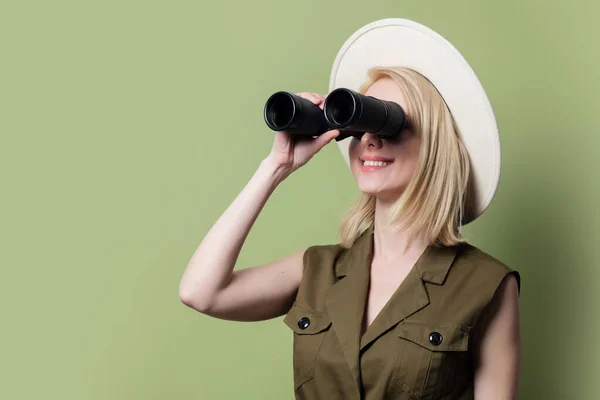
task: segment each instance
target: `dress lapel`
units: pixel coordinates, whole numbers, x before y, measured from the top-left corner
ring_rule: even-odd
[[[338,338],[349,366],[355,379],[356,386],[359,391],[361,382],[359,358],[362,350],[384,333],[401,321],[428,305],[430,301],[425,282],[442,285],[458,251],[458,246],[438,246],[431,244],[426,248],[413,267],[361,338],[362,325],[369,288],[371,263],[373,256],[373,225],[371,225],[339,259],[335,266],[336,275],[340,280],[330,287],[325,295],[325,303],[332,322],[332,326]]]
[[[456,256],[459,246],[438,246],[430,243],[425,249],[401,283],[384,306],[361,338],[359,351],[361,351],[381,335],[409,316],[429,305],[430,301],[425,282],[440,285],[444,283],[448,272]],[[370,265],[366,267],[370,270]]]
[[[430,303],[429,297],[426,289],[418,273],[417,269],[413,267],[370,325],[366,330],[360,341],[360,352],[362,350],[381,335],[405,318],[422,309]]]
[[[361,382],[359,358],[360,333],[368,291],[370,266],[372,258],[372,235],[373,231],[371,226],[355,242],[352,247],[345,252],[337,262],[335,268],[338,281],[330,287],[325,296],[325,301],[327,309],[332,321],[332,326],[338,338],[344,353],[345,357],[354,377],[356,389],[360,391]]]

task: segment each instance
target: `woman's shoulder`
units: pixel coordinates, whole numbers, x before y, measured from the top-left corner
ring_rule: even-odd
[[[296,302],[312,310],[320,310],[319,312],[325,309],[324,301],[325,297],[325,292],[338,281],[342,267],[344,264],[343,257],[347,250],[340,244],[319,244],[308,247],[305,252],[303,258],[303,271],[301,280],[296,298]]]
[[[459,266],[458,268],[462,270],[467,274],[491,278],[495,278],[500,281],[508,275],[514,275],[520,288],[520,275],[518,271],[503,261],[478,247],[467,242],[464,242],[459,245],[459,250],[455,264]]]
[[[304,262],[304,268],[311,264],[329,264],[333,265],[348,249],[344,248],[340,242],[335,244],[319,244],[313,245],[307,248],[304,254],[303,260]]]
[[[497,269],[503,271],[510,271],[511,269],[508,265],[499,259],[478,247],[468,242],[464,242],[459,245],[460,248],[458,256],[462,259],[469,262],[474,265],[484,265],[489,268]]]

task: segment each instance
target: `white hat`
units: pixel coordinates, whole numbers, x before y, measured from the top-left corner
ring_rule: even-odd
[[[467,149],[471,161],[473,206],[466,216],[463,225],[470,223],[482,214],[490,204],[499,182],[501,162],[500,140],[496,120],[489,100],[477,76],[458,50],[438,33],[416,22],[398,18],[390,18],[376,21],[368,24],[359,29],[348,38],[339,51],[334,61],[330,77],[329,91],[342,87],[357,90],[367,78],[367,70],[374,66],[399,66],[411,68],[424,76],[433,84],[444,99],[459,129],[461,139]],[[337,142],[347,164],[349,165],[348,151],[350,138]]]

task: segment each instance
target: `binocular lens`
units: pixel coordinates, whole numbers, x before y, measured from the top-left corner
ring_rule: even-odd
[[[295,108],[293,99],[285,92],[278,92],[271,97],[267,103],[265,114],[267,124],[274,130],[282,130],[288,127],[293,120]]]
[[[267,125],[274,131],[286,131],[291,134],[305,136],[317,136],[329,130],[325,117],[321,108],[308,100],[289,92],[281,91],[273,94],[267,101],[264,108],[264,118]]]
[[[341,91],[334,94],[328,104],[329,108],[325,109],[327,119],[335,125],[339,125],[341,127],[349,124],[356,111],[356,103],[352,95],[345,91]]]

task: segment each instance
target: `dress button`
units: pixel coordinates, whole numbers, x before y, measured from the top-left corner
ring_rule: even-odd
[[[443,338],[441,334],[438,332],[431,332],[429,336],[429,340],[431,344],[437,346],[442,343]]]
[[[310,325],[310,321],[309,318],[305,317],[303,317],[298,320],[298,327],[301,329],[305,329]]]

